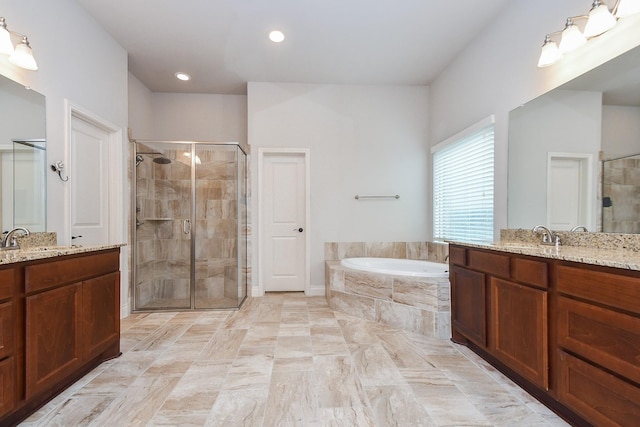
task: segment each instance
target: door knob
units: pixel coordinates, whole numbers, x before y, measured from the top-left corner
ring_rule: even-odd
[[[294,231],[303,232],[304,230],[301,226],[300,228],[294,229]]]

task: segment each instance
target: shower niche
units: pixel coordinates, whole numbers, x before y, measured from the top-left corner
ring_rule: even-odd
[[[247,294],[247,203],[246,154],[238,144],[149,141],[135,141],[133,173],[134,184],[132,205],[135,211],[132,216],[134,235],[133,303],[134,311],[168,310],[228,309],[239,308]]]

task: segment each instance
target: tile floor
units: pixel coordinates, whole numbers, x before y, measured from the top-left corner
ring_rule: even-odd
[[[122,356],[98,367],[21,424],[26,426],[316,426],[566,426],[564,422],[468,350],[444,340],[431,339],[333,311],[322,297],[307,298],[299,294],[268,294],[263,298],[248,299],[240,311],[134,314],[122,320]]]

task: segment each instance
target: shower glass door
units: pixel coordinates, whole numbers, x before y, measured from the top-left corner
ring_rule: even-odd
[[[135,157],[135,188],[136,222],[135,227],[134,310],[169,310],[238,308],[246,296],[247,283],[246,266],[246,233],[247,225],[246,198],[246,155],[236,144],[223,144],[161,142],[137,142]]]
[[[240,268],[244,256],[239,256],[240,224],[239,217],[240,183],[244,182],[240,177],[238,168],[239,148],[234,145],[215,146],[198,144],[194,146],[195,172],[195,296],[194,300],[195,308],[222,308],[237,307],[244,294],[239,292],[243,279]]]

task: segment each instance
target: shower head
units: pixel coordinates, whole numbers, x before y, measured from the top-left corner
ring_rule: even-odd
[[[157,164],[170,164],[171,162],[171,160],[163,156],[152,159],[154,160],[152,161]]]
[[[163,156],[162,153],[156,152],[139,152],[136,156],[136,166],[137,166],[144,161],[143,155],[160,156],[153,159],[153,162],[157,164],[170,164],[171,160],[168,158]]]

